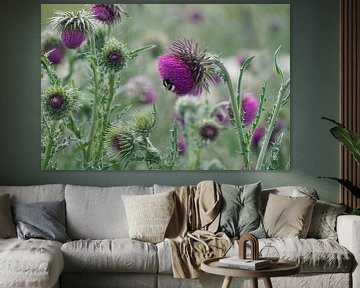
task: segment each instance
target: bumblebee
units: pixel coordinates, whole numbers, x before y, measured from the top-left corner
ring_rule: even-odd
[[[166,89],[170,91],[174,91],[175,87],[169,80],[165,79],[163,81],[163,85]]]

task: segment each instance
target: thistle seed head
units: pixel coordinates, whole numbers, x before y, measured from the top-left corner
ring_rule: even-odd
[[[128,61],[131,57],[131,53],[127,48],[125,44],[123,44],[115,39],[112,39],[105,43],[105,44],[102,49],[101,54],[101,63],[106,69],[115,71],[119,71],[126,67]]]
[[[121,125],[116,125],[118,126],[113,126],[109,128],[105,136],[104,141],[104,145],[107,156],[112,160],[116,160],[120,161],[125,159],[129,159],[134,149],[134,136],[125,126]]]
[[[170,52],[159,57],[158,66],[159,73],[163,81],[163,85],[169,90],[174,92],[176,95],[181,96],[188,94],[198,95],[203,89],[208,90],[209,82],[213,82],[213,75],[216,74],[216,70],[212,60],[212,56],[208,54],[205,50],[200,49],[198,43],[192,41],[187,39],[183,39],[175,42],[169,47]]]
[[[70,89],[59,85],[55,85],[43,91],[42,98],[42,105],[44,113],[52,119],[56,121],[62,119],[67,116],[73,111],[77,109],[79,105],[79,101],[77,93],[74,89]]]
[[[119,4],[91,4],[90,7],[91,12],[95,19],[100,22],[107,25],[113,25],[121,21],[124,16],[128,16],[127,12],[124,11],[123,5]]]

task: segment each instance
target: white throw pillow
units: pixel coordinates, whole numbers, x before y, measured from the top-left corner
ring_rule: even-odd
[[[174,191],[152,195],[126,195],[122,196],[126,212],[129,229],[129,238],[153,243],[157,243],[163,240],[169,222],[174,211],[175,203],[173,196]]]

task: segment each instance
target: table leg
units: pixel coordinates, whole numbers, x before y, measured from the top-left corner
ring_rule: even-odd
[[[252,283],[252,287],[254,288],[258,288],[258,279],[256,278],[251,278]]]
[[[232,280],[232,277],[230,276],[225,276],[222,286],[222,288],[229,288]]]
[[[266,277],[268,278],[263,278],[265,286],[265,288],[273,288],[270,278]]]

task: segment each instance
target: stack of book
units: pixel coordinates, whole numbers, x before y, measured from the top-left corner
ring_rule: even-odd
[[[267,268],[271,266],[271,262],[269,260],[265,259],[256,260],[246,259],[241,259],[237,256],[227,258],[223,258],[219,260],[219,266],[231,268],[243,269],[250,270],[258,270]]]

